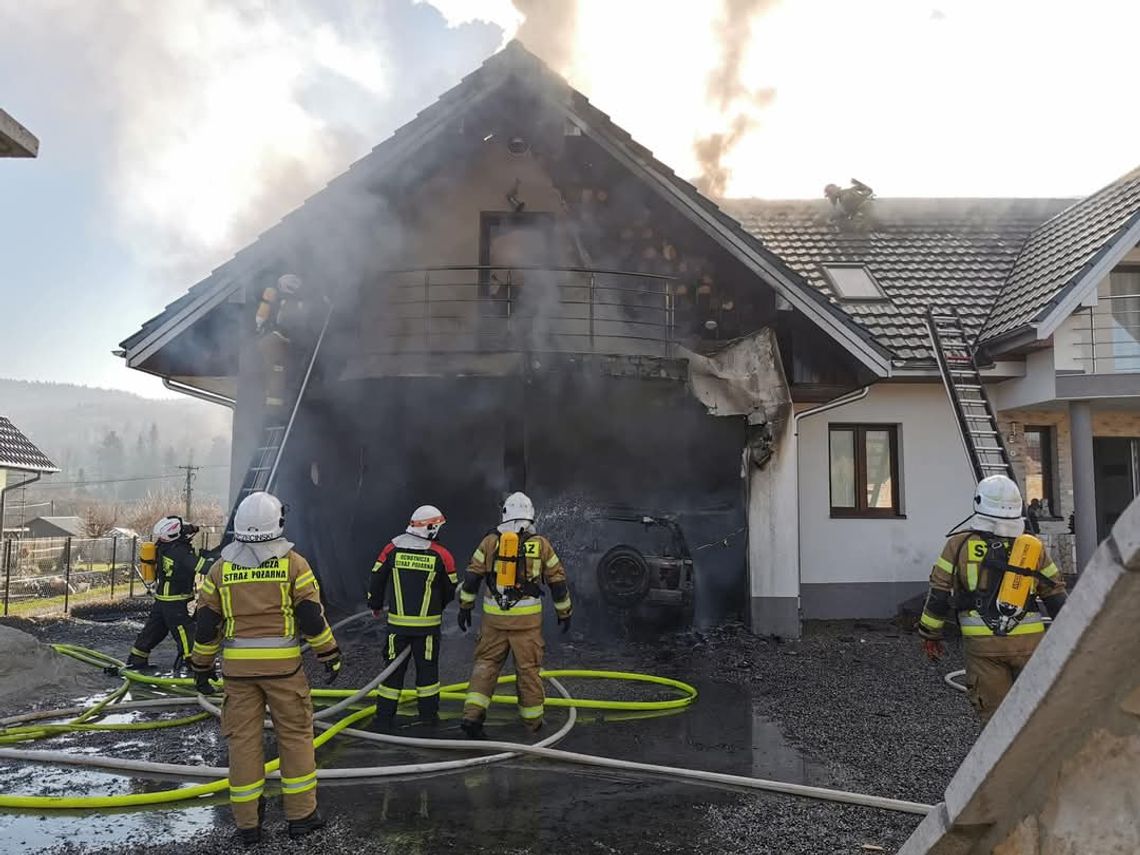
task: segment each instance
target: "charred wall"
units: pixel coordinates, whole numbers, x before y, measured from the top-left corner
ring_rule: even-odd
[[[743,419],[709,417],[680,382],[566,373],[503,377],[394,378],[335,383],[305,401],[278,488],[290,507],[288,533],[316,565],[328,600],[344,610],[360,606],[374,556],[385,541],[403,529],[410,511],[423,502],[438,504],[450,519],[443,540],[463,563],[485,532],[497,523],[501,498],[512,489],[527,489],[539,508],[539,529],[549,534],[566,562],[581,602],[590,603],[597,554],[636,535],[598,520],[599,513],[613,507],[678,514],[691,548],[714,545],[697,550],[697,618],[712,621],[737,612],[745,598],[744,510],[739,472],[744,436]]]

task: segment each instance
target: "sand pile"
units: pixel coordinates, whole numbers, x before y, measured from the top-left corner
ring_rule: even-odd
[[[25,632],[0,624],[0,709],[9,711],[30,706],[44,697],[72,697],[109,688],[117,681],[109,678],[96,668],[55,652],[51,647]]]

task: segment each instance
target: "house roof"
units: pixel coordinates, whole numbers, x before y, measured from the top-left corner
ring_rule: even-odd
[[[28,521],[23,525],[28,529],[38,522],[52,526],[74,537],[85,537],[86,529],[83,520],[77,516],[41,516]]]
[[[5,417],[0,417],[0,469],[10,469],[33,472],[52,473],[60,471],[51,460]]]
[[[724,207],[754,235],[834,305],[838,306],[899,361],[925,361],[932,357],[924,313],[928,307],[940,310],[957,309],[970,336],[979,333],[1027,238],[1046,220],[1069,205],[1072,199],[930,199],[876,199],[872,204],[871,227],[864,231],[840,227],[827,200],[766,201],[753,199],[725,200]],[[884,292],[886,300],[842,300],[823,271],[828,264],[862,264],[868,268]]]
[[[1073,204],[1044,223],[1029,236],[982,331],[981,341],[989,341],[1027,326],[1042,323],[1064,306],[1069,295],[1082,295],[1085,288],[1094,287],[1106,272],[1140,240],[1140,168],[1137,168],[1088,197]],[[1042,337],[1052,334],[1049,328]]]
[[[294,218],[311,214],[324,202],[335,201],[338,192],[393,172],[399,164],[421,151],[426,140],[445,129],[511,78],[545,88],[550,100],[571,121],[733,255],[768,282],[797,309],[804,313],[875,373],[889,374],[889,353],[863,328],[812,286],[752,234],[653,155],[518,42],[514,40],[459,83],[298,208],[174,302],[121,343],[130,367],[138,367],[161,347],[239,289],[243,270],[266,241]]]

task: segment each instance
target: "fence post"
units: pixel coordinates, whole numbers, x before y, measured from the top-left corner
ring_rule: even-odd
[[[115,577],[117,554],[117,546],[118,536],[112,536],[112,547],[110,567],[110,599],[114,601],[115,583]]]
[[[4,616],[8,616],[9,612],[9,601],[11,566],[12,539],[10,538],[4,541],[4,549],[3,551],[4,563],[5,585],[3,607],[3,612]]]
[[[72,539],[70,536],[66,538],[65,547],[65,582],[64,605],[64,613],[66,616],[69,612],[70,577],[72,558]]]
[[[135,567],[137,562],[138,537],[134,536],[132,543],[132,550],[130,562],[131,568],[129,575],[129,597],[134,598]]]

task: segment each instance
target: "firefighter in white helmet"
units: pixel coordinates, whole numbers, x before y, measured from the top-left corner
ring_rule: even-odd
[[[442,611],[453,600],[458,579],[453,555],[436,540],[446,520],[443,513],[434,505],[422,505],[414,511],[404,533],[396,537],[381,550],[371,571],[368,604],[377,619],[386,612],[387,633],[384,652],[385,660],[390,663],[407,647],[411,652],[378,689],[379,699],[373,728],[383,731],[391,730],[410,658],[415,660],[415,681],[419,720],[429,726],[438,722],[440,684],[439,669]]]
[[[1045,627],[1035,604],[1038,595],[1049,614],[1055,617],[1066,601],[1065,580],[1036,537],[1024,533],[1023,500],[1016,483],[1002,474],[984,478],[976,487],[973,513],[961,531],[951,535],[930,574],[930,588],[919,625],[925,653],[934,662],[944,655],[943,629],[954,614],[964,639],[968,696],[983,722],[988,721],[1039,644]]]
[[[534,531],[535,509],[529,497],[518,491],[509,496],[502,507],[502,523],[484,538],[472,556],[460,593],[459,627],[464,631],[471,625],[473,608],[480,585],[484,586],[483,617],[461,725],[468,737],[482,737],[486,711],[508,652],[513,658],[517,675],[518,710],[523,723],[533,732],[542,727],[545,695],[540,676],[544,647],[542,632],[542,583],[548,587],[562,632],[568,632],[573,608],[564,568],[548,539]]]
[[[154,588],[154,602],[147,620],[132,644],[127,661],[128,669],[150,670],[149,655],[168,633],[178,646],[173,671],[178,672],[183,662],[189,659],[194,631],[194,620],[189,611],[189,602],[194,598],[195,574],[205,571],[206,559],[198,554],[192,543],[193,536],[199,531],[199,527],[183,521],[179,516],[168,516],[159,520],[154,527],[156,581]]]
[[[223,548],[220,559],[211,567],[200,589],[192,663],[199,692],[211,694],[215,656],[221,652],[225,697],[221,728],[228,741],[230,800],[241,843],[252,844],[260,840],[264,790],[263,716],[267,705],[278,745],[284,806],[290,837],[301,837],[325,825],[317,809],[312,707],[309,684],[303,669],[299,633],[312,647],[332,682],[340,672],[341,656],[322,608],[317,580],[308,563],[284,537],[284,508],[276,496],[256,491],[241,501],[234,519],[234,541]]]

